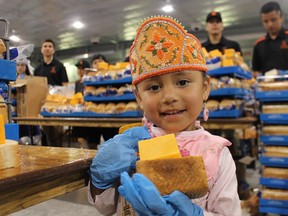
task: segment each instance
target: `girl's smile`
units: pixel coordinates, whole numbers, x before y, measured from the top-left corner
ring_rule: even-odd
[[[197,71],[182,71],[180,72],[171,73],[149,78],[141,82],[137,86],[137,90],[135,93],[137,100],[141,108],[143,109],[146,116],[153,124],[167,131],[173,132],[177,132],[185,130],[195,130],[195,122],[199,115],[203,107],[203,101],[207,99],[209,94],[209,78],[203,79],[203,72]]]

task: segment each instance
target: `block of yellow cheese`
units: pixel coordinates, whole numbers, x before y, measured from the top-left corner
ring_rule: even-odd
[[[0,115],[0,170],[3,169],[19,166],[20,162],[19,149],[19,145],[17,141],[5,139],[5,135],[4,120],[2,115]]]
[[[209,54],[211,58],[220,57],[222,56],[222,53],[217,49],[210,51]]]
[[[143,140],[138,142],[140,158],[141,161],[146,160],[164,159],[167,158],[181,158],[180,152],[178,148],[177,142],[174,134],[169,134],[167,135],[161,136],[147,140]]]
[[[8,168],[17,167],[20,165],[19,145],[17,141],[11,140],[6,139],[5,144],[1,144],[0,147],[0,170]]]
[[[230,48],[232,49],[225,49],[224,51],[224,55],[229,58],[233,58],[236,53],[234,49]]]

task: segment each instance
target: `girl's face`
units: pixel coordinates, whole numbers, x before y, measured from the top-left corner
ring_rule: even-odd
[[[17,73],[20,74],[25,73],[26,69],[26,64],[18,63],[17,66]]]
[[[149,78],[139,83],[135,92],[136,98],[139,105],[144,111],[145,115],[149,121],[168,132],[173,133],[183,131],[195,130],[195,122],[203,108],[203,101],[208,99],[210,91],[210,77],[203,79],[203,72],[197,71],[180,71],[182,72],[171,73]]]

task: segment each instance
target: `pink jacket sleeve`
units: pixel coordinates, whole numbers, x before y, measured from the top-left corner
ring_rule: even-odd
[[[207,199],[206,207],[204,211],[204,216],[241,216],[241,209],[240,202],[237,190],[237,185],[236,170],[235,163],[228,149],[229,148],[224,148],[221,153],[219,160],[219,165],[220,165],[218,174],[215,183],[212,187],[211,191]]]

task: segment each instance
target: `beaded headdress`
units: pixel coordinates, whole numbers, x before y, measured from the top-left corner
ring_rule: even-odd
[[[130,61],[132,78],[135,85],[143,80],[153,76],[184,70],[194,70],[207,72],[206,64],[201,44],[195,36],[186,32],[186,30],[176,21],[170,17],[157,16],[146,19],[139,27],[133,44],[130,49]]]

